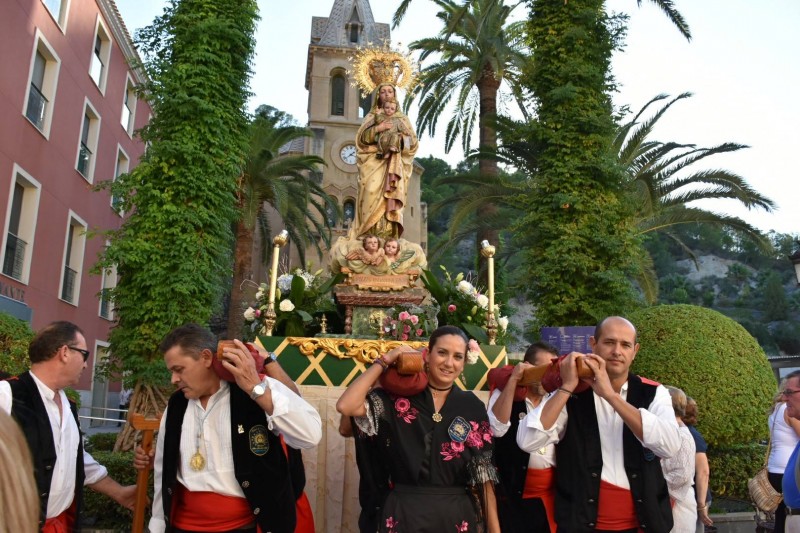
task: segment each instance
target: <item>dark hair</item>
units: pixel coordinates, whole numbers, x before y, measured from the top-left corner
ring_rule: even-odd
[[[30,343],[28,349],[28,353],[31,363],[37,363],[44,362],[52,358],[61,346],[73,344],[78,334],[83,335],[83,331],[75,324],[67,321],[58,321],[50,324],[38,331],[36,335]]]
[[[627,319],[623,317],[619,316],[610,316],[603,319],[596,325],[593,336],[596,342],[599,340],[602,333],[602,329],[606,322],[613,319],[620,320],[625,322],[631,326],[634,332],[634,342],[638,342],[638,332],[633,324]]]
[[[560,356],[558,349],[554,346],[546,342],[542,341],[538,341],[530,345],[526,351],[523,360],[526,362],[533,364],[537,354],[540,352],[547,352],[556,356]]]
[[[165,336],[159,346],[159,350],[164,353],[176,346],[191,353],[195,359],[199,358],[200,353],[205,349],[209,349],[212,353],[216,353],[217,340],[214,334],[206,328],[194,323],[188,323],[173,330]]]
[[[696,401],[692,398],[687,396],[686,405],[684,414],[681,418],[685,424],[693,426],[697,424],[697,406]]]
[[[464,331],[458,327],[450,325],[446,325],[438,328],[430,335],[428,349],[430,353],[440,337],[448,335],[454,335],[460,337],[465,343],[467,346],[469,339]]]

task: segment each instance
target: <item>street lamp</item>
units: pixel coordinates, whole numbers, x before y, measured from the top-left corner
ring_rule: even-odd
[[[793,264],[795,271],[796,279],[799,287],[800,285],[800,247],[796,252],[789,256],[788,257]],[[795,242],[800,246],[800,240]]]

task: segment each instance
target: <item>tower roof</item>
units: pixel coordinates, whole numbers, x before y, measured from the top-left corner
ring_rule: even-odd
[[[344,47],[351,48],[368,43],[380,44],[385,40],[390,40],[390,32],[389,25],[385,23],[376,23],[373,16],[369,0],[335,0],[328,18],[312,17],[311,40],[312,45],[332,47]],[[355,22],[360,23],[363,27],[359,44],[350,41],[346,25]]]

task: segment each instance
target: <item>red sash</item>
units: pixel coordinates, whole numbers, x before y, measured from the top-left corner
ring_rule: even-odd
[[[557,528],[554,516],[555,468],[537,469],[528,468],[527,472],[523,494],[523,499],[533,498],[537,498],[541,499],[545,509],[551,533],[555,533]]]
[[[295,533],[315,533],[315,527],[313,513],[308,499],[304,491],[296,500],[296,526]],[[280,441],[284,451],[288,458],[288,453],[287,446],[282,436],[280,436]]]
[[[225,531],[243,528],[250,525],[255,521],[248,502],[245,498],[222,495],[203,491],[192,492],[179,483],[177,489],[173,506],[173,523],[176,528],[193,531]]]
[[[55,517],[49,518],[46,520],[42,528],[42,533],[71,533],[73,530],[74,514],[71,512],[73,507],[71,507]]]
[[[616,531],[633,529],[639,527],[639,523],[636,514],[632,495],[630,491],[601,480],[598,503],[597,529],[602,530]]]

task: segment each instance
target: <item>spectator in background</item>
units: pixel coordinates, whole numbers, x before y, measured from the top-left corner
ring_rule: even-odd
[[[680,389],[666,385],[671,397],[673,408],[681,439],[681,445],[677,454],[667,459],[662,459],[662,468],[673,504],[672,509],[674,522],[672,532],[677,533],[689,533],[695,529],[697,520],[694,491],[692,487],[695,475],[695,443],[691,433],[681,418],[685,413],[687,399],[685,393]]]
[[[122,421],[117,425],[121,427],[127,418],[127,410],[129,409],[131,400],[133,393],[133,389],[129,389],[124,387],[120,390],[119,399],[119,419]]]
[[[710,518],[708,513],[712,497],[709,485],[710,471],[707,455],[708,445],[695,426],[698,414],[696,401],[692,397],[687,397],[685,416],[682,418],[694,438],[696,451],[695,456],[695,494],[698,518],[696,533],[703,533],[706,526],[712,526],[713,522]]]
[[[30,452],[26,441],[19,427],[6,413],[0,410],[0,463],[4,474],[0,477],[0,533],[32,532],[38,530],[39,506],[39,499],[33,475],[33,469]]]
[[[790,533],[800,533],[800,493],[798,471],[798,451],[800,451],[800,442],[792,452],[787,463],[782,482],[782,491],[786,508],[785,532]],[[785,377],[786,384],[781,394],[786,398],[786,414],[793,419],[800,419],[800,398],[797,394],[800,390],[800,371],[793,371]]]
[[[768,420],[770,431],[770,451],[767,464],[769,481],[773,488],[778,492],[782,492],[782,479],[790,456],[800,440],[800,421],[789,417],[787,413],[787,405],[784,394],[786,387],[786,379],[783,379],[779,387],[779,392],[775,395]],[[774,533],[785,533],[786,506],[782,500],[775,512]]]

